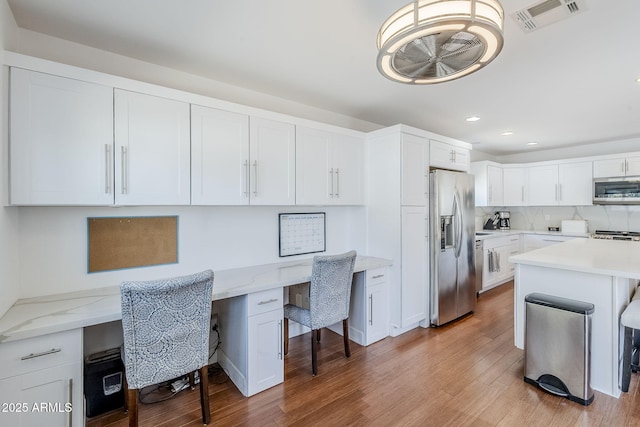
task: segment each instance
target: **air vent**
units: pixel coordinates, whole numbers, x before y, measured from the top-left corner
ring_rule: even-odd
[[[510,15],[525,33],[529,33],[543,27],[568,18],[582,12],[587,9],[586,0],[544,0],[517,11]]]

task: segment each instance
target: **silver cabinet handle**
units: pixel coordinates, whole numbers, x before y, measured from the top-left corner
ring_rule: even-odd
[[[373,323],[373,294],[371,294],[369,295],[370,309],[369,324],[372,325]]]
[[[243,165],[244,169],[244,193],[245,197],[249,197],[249,173],[248,160],[245,160]]]
[[[524,203],[525,200],[524,195],[525,190],[523,185],[521,188],[521,201]]]
[[[283,353],[282,349],[283,343],[283,329],[282,320],[279,320],[278,323],[278,356],[281,361],[283,358]]]
[[[257,190],[257,181],[258,183],[257,175],[258,177],[257,170],[258,172],[257,165],[257,160],[254,160],[253,164],[254,172],[254,182],[253,193],[256,198],[258,193]]]
[[[68,423],[69,427],[72,427],[73,423],[73,378],[69,378],[69,397],[68,401],[70,405],[71,410],[69,411],[68,412]]]
[[[335,197],[337,198],[341,197],[339,195],[340,189],[339,168],[337,168],[335,169],[336,179],[336,188]]]
[[[22,355],[21,360],[26,360],[35,358],[60,352],[61,352],[61,348],[52,348],[52,349],[38,353],[30,353],[29,355],[23,356]]]
[[[258,304],[259,305],[263,305],[272,303],[278,301],[278,299],[272,298],[272,299],[260,301]]]
[[[628,160],[625,159],[624,164],[624,168],[623,172],[626,174],[628,171]]]
[[[330,188],[329,197],[332,198],[333,198],[334,194],[333,195],[334,183],[334,170],[332,167],[329,171],[330,177]]]
[[[562,201],[562,184],[558,184],[558,201]]]
[[[380,275],[376,275],[372,277],[372,279],[376,279],[379,278],[384,277],[384,274],[378,274]]]
[[[558,184],[555,184],[555,201],[558,201]]]
[[[127,172],[128,166],[128,162],[127,149],[125,146],[121,146],[121,194],[127,194],[128,190],[128,185],[127,180],[128,176]]]
[[[111,190],[110,180],[111,174],[111,149],[110,144],[105,144],[105,194],[109,194]]]

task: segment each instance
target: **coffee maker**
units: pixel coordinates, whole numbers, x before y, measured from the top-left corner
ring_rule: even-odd
[[[509,230],[510,228],[510,212],[508,211],[500,211],[498,212],[499,222],[499,226],[500,230]]]

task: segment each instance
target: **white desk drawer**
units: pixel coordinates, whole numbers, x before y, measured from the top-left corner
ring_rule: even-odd
[[[250,316],[267,312],[277,309],[281,309],[283,306],[283,288],[278,288],[260,292],[248,294],[248,300],[247,315]]]
[[[0,343],[0,378],[6,378],[42,369],[82,360],[82,328],[22,340]]]
[[[367,286],[371,286],[377,284],[386,282],[387,268],[376,268],[378,269],[366,270],[366,276]]]

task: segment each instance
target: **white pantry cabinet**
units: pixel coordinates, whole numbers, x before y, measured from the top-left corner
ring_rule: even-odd
[[[421,137],[409,134],[403,134],[401,143],[402,147],[402,181],[401,185],[402,193],[402,206],[426,206],[428,201],[429,177],[429,147],[428,140]]]
[[[139,93],[116,89],[114,93],[115,106],[114,110],[115,148],[115,203],[119,205],[190,205],[190,119],[189,104],[177,101]]]
[[[109,87],[17,68],[10,68],[10,203],[14,205],[107,205],[114,203],[113,177],[113,89]]]
[[[429,287],[429,269],[426,264],[429,259],[428,224],[428,216],[427,209],[422,207],[402,207],[401,231],[402,241],[401,275],[403,284],[401,294],[402,312],[401,325],[404,327],[423,320],[428,316],[427,309],[429,302],[427,298],[427,291]]]
[[[501,166],[492,162],[483,161],[471,163],[470,172],[474,175],[475,187],[475,202],[476,206],[503,206],[504,199],[503,196],[503,170]]]
[[[364,203],[364,140],[357,137],[321,130],[297,126],[296,131],[296,204],[301,205],[319,204],[324,205],[359,205]]]
[[[283,339],[283,288],[278,288],[218,301],[218,318],[222,342],[219,350],[218,361],[241,392],[248,397],[283,382],[284,378]]]
[[[434,140],[430,140],[430,165],[434,167],[467,172],[470,166],[470,154],[469,150],[461,147]]]
[[[68,331],[32,338],[0,344],[0,364],[3,368],[0,372],[0,402],[3,406],[0,413],[1,425],[12,426],[84,426],[83,388],[82,375],[82,329]]]
[[[640,175],[640,156],[629,156],[627,157],[623,157],[610,159],[594,160],[593,165],[593,177],[595,178]]]

